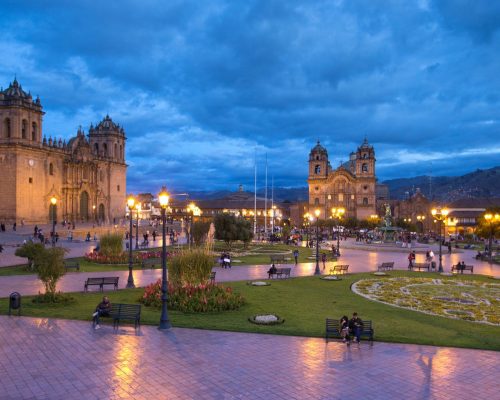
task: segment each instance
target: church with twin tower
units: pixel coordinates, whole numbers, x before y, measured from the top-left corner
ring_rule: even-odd
[[[316,209],[320,210],[320,219],[328,219],[331,215],[331,209],[341,207],[345,209],[345,217],[354,217],[361,220],[376,214],[376,193],[375,156],[374,148],[365,139],[355,152],[351,153],[347,162],[341,164],[337,169],[333,169],[330,164],[327,150],[318,142],[309,155],[309,173],[308,177],[309,195],[309,208],[310,212]]]
[[[39,98],[33,99],[30,93],[25,92],[15,78],[7,89],[0,91],[0,221],[11,223],[45,223],[66,220],[70,222],[95,221],[112,222],[124,217],[126,192],[125,131],[108,116],[95,126],[91,125],[87,135],[80,127],[74,137],[67,141],[45,136],[43,129],[43,108]],[[56,198],[56,205],[51,204],[51,198]]]

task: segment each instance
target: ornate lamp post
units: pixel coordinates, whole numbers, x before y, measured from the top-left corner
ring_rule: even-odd
[[[129,263],[128,267],[129,269],[129,273],[126,288],[135,288],[134,280],[133,275],[133,262],[132,245],[133,223],[133,210],[135,203],[135,198],[131,195],[127,200],[127,204],[129,212]]]
[[[96,214],[96,205],[94,204],[92,205],[93,215],[94,223],[95,223],[97,219]]]
[[[139,201],[135,204],[136,212],[137,210],[136,228],[136,241],[135,248],[136,250],[139,249],[139,242],[138,244],[139,238],[138,233],[139,218],[139,214],[141,209],[141,205]]]
[[[312,217],[309,213],[305,213],[303,217],[304,217],[304,225],[306,228],[306,247],[309,247],[309,228],[310,220]]]
[[[55,239],[56,241],[55,235],[56,215],[56,210],[57,198],[54,196],[52,196],[50,200],[50,201],[52,208],[52,247],[55,247]]]
[[[191,202],[188,206],[188,210],[190,221],[189,229],[188,240],[187,239],[190,248],[191,247],[193,235],[192,234],[194,216],[199,216],[201,215],[201,211],[199,207],[193,202]]]
[[[484,218],[489,224],[490,229],[489,236],[488,255],[490,264],[492,261],[492,244],[493,238],[495,231],[495,223],[498,223],[500,220],[500,215],[498,214],[492,215],[494,214],[488,213],[484,215]]]
[[[171,324],[168,316],[167,309],[167,289],[168,285],[167,278],[167,263],[166,240],[166,211],[168,206],[169,200],[169,195],[166,189],[164,185],[161,191],[158,196],[161,209],[162,227],[162,289],[161,287],[162,295],[161,299],[162,303],[162,308],[159,329],[162,330],[171,329]]]
[[[417,215],[416,217],[418,222],[421,222],[422,224],[422,233],[424,233],[424,225],[423,225],[426,218],[426,216],[424,215]]]
[[[442,259],[442,238],[441,236],[442,222],[445,221],[448,215],[449,211],[445,208],[438,207],[436,208],[431,210],[431,213],[434,219],[435,218],[439,223],[439,261],[438,272],[443,272]]]
[[[346,210],[342,207],[338,208],[332,208],[331,210],[332,216],[335,220],[336,221],[337,235],[337,251],[336,251],[338,258],[340,255],[340,233],[339,229],[340,225],[340,221]]]
[[[319,217],[321,212],[320,209],[315,209],[314,213],[316,217],[316,255],[315,253],[316,265],[314,275],[320,275],[319,260]]]

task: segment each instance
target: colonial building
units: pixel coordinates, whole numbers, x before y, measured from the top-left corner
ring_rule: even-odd
[[[91,220],[111,221],[124,216],[126,187],[125,136],[123,128],[115,124],[108,115],[95,127],[91,125],[87,136],[80,127],[75,137],[68,142],[44,137],[43,132],[43,118],[44,112],[39,98],[33,99],[31,94],[25,92],[15,79],[6,90],[0,90],[0,220],[12,222],[41,223],[64,219],[75,222]],[[53,196],[57,199],[56,205],[52,205],[50,200]]]
[[[332,169],[328,157],[328,152],[319,142],[311,151],[309,157],[309,176],[308,180],[309,192],[309,207],[312,211],[318,207],[321,211],[320,219],[329,218],[332,207],[343,207],[346,211],[345,217],[355,217],[359,219],[367,219],[372,215],[376,214],[376,195],[375,152],[365,139],[362,145],[354,152],[350,154],[349,161],[340,165],[336,170]]]

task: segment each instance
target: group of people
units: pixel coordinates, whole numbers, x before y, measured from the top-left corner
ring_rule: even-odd
[[[361,335],[363,331],[363,322],[356,312],[354,312],[351,319],[344,315],[340,320],[340,335],[343,341],[349,345],[351,341],[351,336],[354,336],[356,342],[359,343],[360,341]]]
[[[225,252],[223,252],[220,257],[219,262],[221,267],[224,268],[231,268],[231,258],[229,253]]]

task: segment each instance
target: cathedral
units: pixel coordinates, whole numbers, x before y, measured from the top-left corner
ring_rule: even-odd
[[[6,222],[43,223],[66,220],[75,223],[85,221],[113,222],[124,216],[126,191],[125,131],[107,115],[97,126],[91,125],[87,135],[80,127],[75,137],[71,138],[68,142],[44,137],[43,132],[43,108],[39,98],[33,99],[30,93],[26,93],[16,79],[6,89],[0,91],[0,221]]]
[[[350,154],[349,161],[342,163],[336,170],[332,169],[328,157],[328,152],[318,141],[316,146],[311,151],[309,157],[309,174],[308,178],[309,194],[309,210],[321,209],[320,219],[330,218],[331,214],[331,209],[341,207],[345,209],[345,217],[354,217],[361,220],[376,214],[376,195],[375,154],[373,146],[369,146],[367,139],[358,147],[357,151]]]

